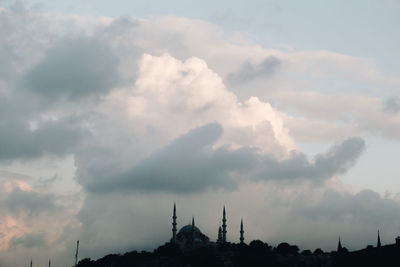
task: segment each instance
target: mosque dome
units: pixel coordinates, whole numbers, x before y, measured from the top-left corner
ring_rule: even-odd
[[[193,232],[199,232],[201,233],[200,229],[197,227],[195,226],[190,225],[192,224],[187,224],[189,225],[184,226],[179,230],[178,234],[192,234],[192,229],[195,231]],[[193,228],[194,227],[194,230]]]
[[[183,226],[179,231],[177,234],[177,242],[183,245],[184,246],[191,246],[196,245],[194,246],[204,245],[208,244],[209,240],[209,238],[201,232],[199,228],[194,225],[188,224],[190,225]]]

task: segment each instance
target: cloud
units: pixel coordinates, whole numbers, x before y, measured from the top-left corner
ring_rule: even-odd
[[[118,61],[108,45],[104,40],[83,36],[79,38],[65,38],[59,41],[46,51],[45,55],[41,62],[32,67],[25,76],[24,85],[31,90],[34,95],[38,95],[46,99],[66,98],[70,100],[74,100],[92,95],[100,95],[104,94],[113,88],[116,84],[118,80]]]
[[[54,195],[48,194],[41,194],[37,192],[31,191],[25,191],[18,188],[15,188],[5,196],[2,201],[2,207],[6,209],[17,218],[21,214],[27,214],[30,216],[36,215],[43,212],[50,212],[60,208],[54,202]]]
[[[1,42],[0,57],[6,69],[0,68],[0,118],[2,122],[0,126],[0,161],[9,161],[34,159],[49,155],[63,156],[73,151],[77,144],[87,137],[89,133],[85,119],[87,115],[76,105],[67,102],[90,96],[103,94],[115,85],[118,62],[107,43],[103,40],[92,38],[83,33],[79,26],[79,19],[60,15],[58,19],[23,8],[3,10],[0,15],[0,31],[4,37]],[[79,105],[87,107],[90,103],[80,101]],[[71,30],[74,34],[68,35]],[[62,104],[59,100],[65,100]]]
[[[390,97],[386,99],[384,103],[384,111],[395,114],[399,112],[400,110],[400,98],[396,97]]]
[[[77,144],[78,144],[89,135],[87,128],[74,118],[62,118],[58,120],[48,120],[38,123],[36,129],[30,129],[29,124],[16,118],[7,118],[3,120],[2,126],[2,130],[0,133],[0,143],[2,148],[0,152],[0,160],[27,159],[40,157],[47,154],[50,155],[58,155],[62,156],[73,151]]]
[[[364,224],[374,226],[377,228],[383,223],[400,220],[400,207],[399,203],[391,199],[382,198],[379,194],[371,190],[365,190],[353,195],[349,193],[327,190],[322,197],[317,203],[300,203],[304,207],[294,206],[293,208],[298,215],[309,217],[315,220],[318,220],[322,218],[330,220],[334,219],[337,220],[352,220],[355,224],[364,225]]]
[[[208,67],[205,61],[196,57],[191,57],[184,61],[179,60],[167,54],[158,57],[145,54],[139,62],[138,78],[135,85],[127,95],[122,95],[125,99],[114,99],[120,102],[125,102],[129,107],[128,111],[133,118],[140,120],[146,120],[157,128],[162,127],[165,133],[174,133],[173,139],[190,129],[215,121],[221,124],[224,130],[220,145],[227,144],[236,147],[247,145],[258,147],[264,151],[277,155],[283,155],[296,148],[294,143],[282,121],[281,114],[267,102],[262,101],[256,97],[252,97],[240,103],[236,96],[227,88],[218,74]],[[173,121],[179,121],[172,131],[169,123]]]
[[[314,91],[297,91],[299,90],[287,91],[283,90],[277,94],[279,101],[278,109],[290,110],[297,115],[290,117],[288,113],[284,117],[285,124],[290,128],[293,135],[298,141],[314,142],[318,140],[325,142],[336,139],[341,136],[344,137],[354,135],[371,135],[394,139],[399,138],[400,128],[400,118],[399,113],[390,112],[390,117],[385,108],[385,99],[376,96],[364,95],[349,95],[341,93],[330,93]],[[315,132],[315,127],[323,129]],[[396,108],[393,104],[391,108]]]
[[[301,240],[301,235],[294,233],[297,231],[309,236],[309,241],[319,246],[330,247],[332,250],[339,234],[345,246],[352,250],[360,249],[367,246],[376,244],[376,237],[377,230],[380,230],[381,236],[384,244],[394,244],[394,239],[398,234],[398,223],[400,219],[400,203],[392,198],[381,197],[378,193],[371,190],[363,190],[357,193],[338,191],[328,187],[318,194],[309,190],[295,198],[288,211],[288,217],[296,223],[292,225],[292,230],[289,225],[283,226],[278,235],[284,234],[285,230],[293,238]],[[317,230],[320,237],[312,236]],[[315,229],[323,229],[322,232]],[[317,241],[323,236],[323,240]]]
[[[4,170],[0,170],[0,181],[5,180],[11,181],[16,180],[27,180],[31,179],[31,177],[27,175],[13,172],[6,171]]]
[[[222,127],[215,123],[194,129],[171,143],[164,148],[156,152],[148,158],[140,162],[132,168],[115,176],[98,178],[93,184],[87,185],[87,189],[92,192],[116,191],[129,191],[133,190],[146,191],[162,191],[183,192],[187,193],[192,192],[201,191],[207,188],[216,188],[220,187],[225,188],[231,187],[228,182],[229,180],[229,172],[233,172],[235,168],[234,162],[219,157],[212,147],[215,143],[222,133]]]
[[[228,75],[227,80],[229,84],[241,84],[245,83],[250,82],[258,78],[266,78],[272,75],[276,72],[278,67],[282,64],[282,60],[281,60],[275,56],[268,56],[259,63],[258,64],[254,64],[250,62],[245,62],[240,69],[236,72],[232,73]]]
[[[10,244],[11,247],[19,246],[23,246],[27,248],[31,248],[44,247],[46,244],[45,238],[43,234],[37,234],[33,233],[35,234],[27,234],[21,237],[15,237],[11,239]]]
[[[175,153],[175,159],[178,163],[181,157],[190,158],[189,154],[180,154],[168,150],[179,146],[192,151],[194,156],[199,157],[198,165],[203,159],[207,165],[216,157],[199,144],[195,138],[179,139],[169,146],[172,141],[194,129],[211,123],[217,125],[222,131],[204,131],[198,136],[208,133],[215,142],[206,145],[236,149],[249,146],[277,158],[284,158],[296,147],[285,126],[279,113],[268,103],[253,97],[243,102],[238,102],[236,96],[226,88],[221,79],[203,60],[195,57],[182,61],[165,54],[159,57],[146,54],[140,59],[136,83],[132,86],[116,89],[104,98],[92,122],[94,131],[93,138],[87,140],[85,148],[74,153],[77,169],[77,178],[80,184],[93,190],[98,184],[105,183],[112,187],[114,177],[125,176],[121,172],[143,163],[140,168],[134,170],[136,177],[141,172],[146,173],[153,159],[167,168],[165,161],[172,163],[172,158],[168,160],[168,153]],[[198,179],[198,185],[180,184],[189,191],[197,191],[208,187],[207,183],[203,183]],[[166,147],[168,151],[146,162],[146,158],[157,154],[157,151]],[[137,187],[146,187],[149,181],[143,179],[139,186],[139,177]],[[221,175],[229,171],[227,166],[221,170]],[[204,182],[216,176],[214,172],[209,178],[203,178]],[[201,175],[195,173],[193,168],[190,176]],[[196,162],[193,157],[192,168]],[[97,190],[103,191],[102,185]],[[216,165],[212,170],[218,171]],[[171,179],[176,174],[170,174]],[[195,171],[202,171],[199,167]],[[194,144],[189,145],[189,140]],[[164,183],[168,183],[166,178]]]
[[[37,261],[50,257],[59,259],[64,258],[63,254],[66,249],[67,244],[67,240],[59,240],[59,235],[63,232],[67,225],[74,225],[74,217],[77,210],[70,202],[66,193],[60,193],[56,190],[51,192],[38,189],[34,184],[36,176],[31,177],[27,180],[23,175],[22,177],[13,175],[12,180],[6,179],[0,182],[0,254],[6,263],[20,262],[25,259],[20,255],[34,255],[33,259]],[[68,237],[75,239],[73,231],[70,231]],[[74,196],[76,202],[77,195]]]
[[[365,142],[360,138],[350,138],[333,147],[325,154],[319,154],[315,157],[314,162],[310,162],[304,154],[294,152],[288,159],[278,160],[270,155],[261,153],[256,148],[246,147],[232,150],[226,147],[212,148],[222,135],[222,127],[215,123],[194,129],[130,168],[113,176],[101,176],[86,185],[86,189],[93,193],[110,192],[117,191],[121,192],[136,191],[160,191],[180,193],[189,193],[203,191],[207,189],[235,189],[238,183],[250,180],[266,180],[285,181],[308,180],[315,182],[320,182],[328,179],[335,175],[346,173],[354,164],[365,148]]]

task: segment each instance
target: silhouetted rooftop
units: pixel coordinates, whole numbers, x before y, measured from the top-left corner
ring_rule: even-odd
[[[183,226],[179,231],[179,233],[186,234],[191,234],[192,232],[192,226],[190,223],[189,225]],[[200,229],[195,226],[194,227],[194,232],[201,232]]]

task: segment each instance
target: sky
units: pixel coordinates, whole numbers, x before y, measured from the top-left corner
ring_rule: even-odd
[[[173,202],[177,204],[178,228],[184,226],[194,216],[198,227],[212,240],[216,238],[224,204],[227,210],[229,242],[238,242],[240,218],[244,221],[246,243],[257,238],[274,246],[282,242],[296,244],[302,249],[335,250],[338,235],[349,250],[359,249],[375,243],[378,228],[383,243],[390,244],[400,232],[400,172],[397,161],[400,148],[400,37],[397,33],[400,23],[400,2],[395,0],[373,1],[169,1],[27,1],[0,1],[0,266],[23,266],[33,260],[35,266],[45,265],[50,257],[54,266],[72,266],[76,241],[80,239],[80,258],[90,257],[95,259],[110,253],[122,253],[132,250],[151,250],[168,241],[171,235],[171,221]]]

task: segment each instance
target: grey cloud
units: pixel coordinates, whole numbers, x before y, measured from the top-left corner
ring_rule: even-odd
[[[31,216],[36,215],[43,212],[49,212],[54,211],[61,208],[54,203],[54,196],[50,194],[42,194],[37,192],[31,191],[25,191],[15,188],[11,192],[6,195],[1,204],[1,207],[6,209],[12,214],[17,217],[20,213],[24,212]]]
[[[398,97],[390,97],[385,100],[383,108],[385,112],[390,113],[398,113],[400,110],[400,98]]]
[[[20,16],[14,16],[14,12],[0,12],[0,35],[2,36],[2,40],[0,43],[0,81],[7,81],[14,77],[16,73],[16,67],[21,60],[21,55],[19,55],[18,50],[21,50],[21,47],[27,48],[32,43],[28,42],[19,41],[18,34],[24,31],[24,27],[21,25]]]
[[[223,166],[215,157],[212,146],[222,133],[222,128],[217,124],[210,124],[191,131],[185,135],[181,137],[132,168],[115,176],[107,177],[95,181],[87,186],[88,191],[141,190],[150,191],[154,190],[165,191],[190,192],[199,191],[211,186],[223,187],[226,183],[227,171],[230,169]]]
[[[9,245],[9,246],[13,247],[18,246],[23,246],[27,248],[40,247],[44,247],[46,244],[46,242],[43,234],[38,234],[32,233],[34,234],[27,234],[21,237],[15,237],[10,240]]]
[[[190,131],[186,134],[131,168],[121,172],[117,172],[113,175],[98,177],[84,185],[88,191],[95,192],[126,191],[136,190],[143,191],[161,191],[183,193],[203,191],[207,189],[216,189],[221,188],[232,190],[243,180],[272,180],[281,181],[302,180],[323,181],[337,174],[343,174],[352,166],[365,148],[365,142],[359,138],[351,138],[332,148],[325,154],[317,155],[311,163],[303,153],[295,153],[288,159],[280,161],[269,155],[260,154],[256,149],[247,147],[236,150],[231,150],[225,147],[215,149],[211,148],[223,132],[219,124],[213,123]]]
[[[296,230],[302,233],[303,237],[299,236],[299,238],[304,238],[305,233],[314,233],[318,232],[319,237],[313,237],[319,246],[323,245],[332,247],[335,243],[337,236],[340,235],[345,246],[351,249],[357,249],[362,248],[370,244],[376,244],[376,237],[377,231],[379,228],[383,244],[390,244],[394,243],[394,237],[399,234],[398,222],[400,221],[400,203],[393,199],[381,197],[378,193],[370,190],[364,190],[356,194],[344,192],[339,192],[335,190],[326,190],[322,197],[303,196],[297,199],[290,208],[291,220],[298,223],[294,226]],[[327,236],[326,240],[321,240],[321,236]]]
[[[293,207],[297,214],[301,214],[315,220],[323,218],[330,220],[350,219],[355,222],[362,224],[368,224],[377,227],[383,223],[400,221],[400,204],[394,200],[382,198],[379,194],[371,190],[364,190],[354,195],[348,193],[329,190],[327,190],[320,201],[315,204],[308,204],[304,202],[298,202],[298,204]]]
[[[313,162],[310,162],[305,154],[297,153],[288,159],[283,161],[277,161],[271,157],[265,156],[260,160],[258,169],[257,174],[258,179],[274,179],[283,180],[306,179],[310,179],[314,181],[322,181],[328,179],[334,175],[346,173],[354,164],[365,148],[365,142],[360,138],[351,138],[344,141],[340,144],[333,147],[325,154],[317,154]]]
[[[274,56],[269,56],[262,61],[258,64],[254,64],[250,62],[245,62],[237,72],[229,74],[227,78],[228,83],[233,84],[249,82],[259,78],[265,78],[273,75],[282,62],[281,60]]]
[[[114,36],[117,35],[119,36],[128,34],[131,30],[136,28],[140,25],[140,21],[137,19],[132,17],[124,16],[122,17],[117,18],[106,28],[106,32]]]
[[[42,97],[53,99],[62,98],[73,100],[92,95],[100,95],[106,93],[115,85],[118,80],[118,60],[106,42],[100,38],[90,38],[81,36],[80,38],[66,38],[61,40],[48,50],[43,60],[32,68],[25,76],[23,85],[30,89],[33,93],[38,94]]]
[[[293,185],[292,189],[286,185],[285,189],[278,189],[268,193],[268,217],[272,217],[273,238],[276,242],[280,242],[284,239],[309,248],[335,249],[338,235],[342,237],[342,244],[352,250],[363,248],[370,244],[376,244],[377,231],[379,228],[381,235],[382,244],[394,243],[394,237],[399,234],[398,223],[400,219],[400,203],[392,198],[381,197],[378,193],[370,190],[364,190],[355,194],[331,188],[324,185],[320,187],[313,185],[304,186],[298,191],[298,185]],[[266,215],[260,215],[260,220]]]
[[[4,37],[0,43],[0,61],[4,63],[0,67],[0,161],[30,159],[50,154],[60,156],[70,153],[88,136],[89,132],[83,125],[87,125],[88,110],[98,99],[90,96],[98,96],[106,93],[115,86],[120,79],[119,74],[119,61],[112,48],[109,40],[113,38],[104,33],[101,27],[90,36],[81,33],[75,24],[68,27],[60,24],[60,31],[56,33],[52,25],[48,25],[49,21],[46,17],[24,9],[18,11],[14,8],[0,13],[0,33]],[[42,120],[44,113],[51,116],[53,113],[63,117],[56,121],[41,122],[36,130],[30,129],[30,122]],[[74,33],[69,35],[68,30]]]
[[[71,117],[69,118],[64,118],[57,121],[48,121],[40,124],[38,129],[34,130],[30,130],[26,122],[20,121],[17,119],[6,119],[2,122],[0,134],[0,144],[1,148],[0,153],[0,160],[27,159],[41,156],[45,154],[59,155],[61,156],[72,152],[75,147],[86,137],[88,136],[88,132],[80,123],[79,119]]]
[[[12,172],[0,169],[0,181],[3,180],[30,180],[31,178],[30,176],[23,174]]]

